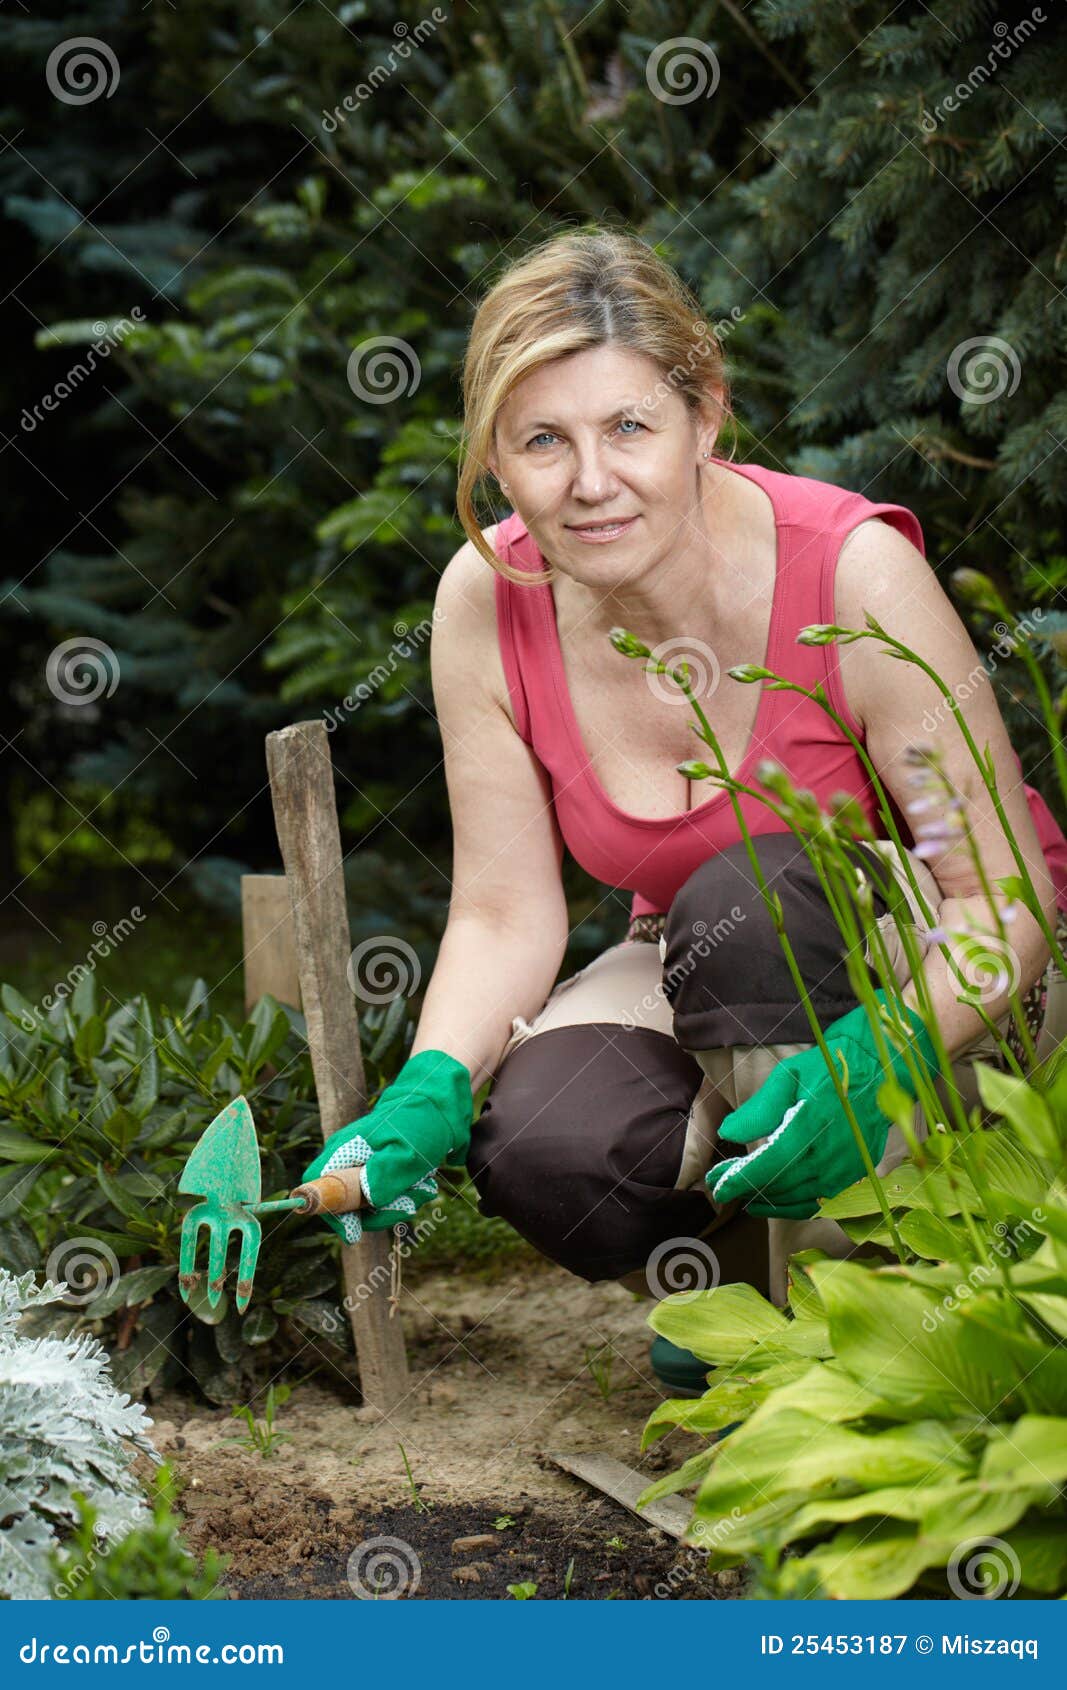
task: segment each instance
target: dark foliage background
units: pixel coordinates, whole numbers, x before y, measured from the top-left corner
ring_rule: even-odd
[[[432,947],[443,921],[449,878],[448,816],[425,644],[401,640],[430,613],[438,574],[463,537],[453,512],[459,425],[458,376],[471,312],[500,267],[554,229],[592,219],[633,227],[676,265],[726,334],[740,421],[739,455],[911,504],[944,575],[963,565],[988,571],[1019,613],[1043,607],[1041,655],[1062,690],[1067,341],[1064,105],[1067,47],[1060,5],[774,3],[457,5],[404,25],[387,4],[198,0],[179,9],[97,0],[81,12],[37,5],[6,19],[0,168],[7,306],[7,543],[0,587],[5,715],[0,860],[11,920],[0,963],[27,988],[56,978],[56,946],[77,949],[87,919],[140,902],[154,917],[123,957],[123,987],[187,986],[201,972],[236,993],[233,917],[240,869],[278,866],[261,745],[271,727],[338,708],[362,679],[370,694],[332,736],[356,925]],[[103,641],[115,654],[120,684],[90,705],[62,705],[47,686],[48,654],[74,637]],[[49,88],[48,55],[78,34],[106,42],[121,72],[106,97],[66,104]],[[720,74],[710,96],[674,103],[653,97],[647,65],[658,43],[692,37],[713,50]],[[353,350],[381,337],[401,338],[418,357],[419,381],[386,405],[357,398],[346,373]],[[627,900],[568,868],[576,953],[591,952],[623,931]],[[1029,683],[1002,661],[996,675],[1029,776],[1055,800]],[[72,374],[101,328],[144,316],[82,380]],[[971,341],[986,360],[960,391],[949,363]],[[45,413],[40,399],[68,377],[70,394]]]

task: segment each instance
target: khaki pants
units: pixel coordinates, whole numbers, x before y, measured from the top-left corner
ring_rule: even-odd
[[[471,1173],[487,1214],[503,1214],[540,1249],[587,1279],[613,1277],[633,1290],[657,1297],[673,1287],[648,1271],[648,1261],[667,1244],[699,1243],[714,1255],[715,1282],[748,1281],[781,1306],[786,1301],[788,1257],[813,1246],[839,1258],[862,1252],[835,1222],[819,1218],[797,1221],[751,1217],[736,1202],[716,1207],[703,1177],[720,1157],[717,1132],[725,1116],[755,1094],[779,1061],[811,1046],[811,1041],[725,1044],[683,1051],[675,1038],[675,1015],[663,985],[667,936],[657,943],[624,939],[556,986],[532,1023],[516,1017],[489,1096],[472,1136]],[[1067,982],[1050,963],[1046,1012],[1038,1046],[1039,1057],[1067,1036]],[[954,1063],[954,1079],[966,1107],[979,1100],[972,1063],[990,1057],[996,1046],[985,1031]],[[909,968],[891,913],[878,920],[898,983],[908,980]],[[721,994],[724,963],[744,974],[746,931],[739,921],[724,945],[736,941],[736,954],[719,959],[715,986]],[[894,1124],[877,1171],[885,1175],[908,1155],[907,1144]],[[921,920],[892,843],[878,845],[917,920]],[[911,857],[916,878],[933,911],[941,895],[925,863]],[[925,1136],[925,1120],[916,1106],[915,1135]]]

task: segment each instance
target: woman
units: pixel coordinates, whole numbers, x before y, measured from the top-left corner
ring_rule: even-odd
[[[541,1251],[587,1280],[610,1278],[662,1295],[677,1253],[701,1256],[705,1282],[746,1279],[782,1302],[787,1254],[811,1243],[844,1255],[850,1242],[833,1223],[811,1219],[817,1201],[858,1179],[864,1168],[831,1090],[805,1062],[812,1036],[745,854],[728,794],[683,778],[676,765],[703,754],[682,692],[617,652],[607,636],[621,626],[675,667],[684,659],[732,772],[748,778],[769,757],[823,802],[844,789],[877,821],[871,785],[848,737],[812,702],[728,678],[735,664],[760,663],[810,688],[818,682],[861,740],[902,815],[915,800],[913,746],[931,739],[961,793],[992,884],[1017,867],[960,735],[932,684],[863,640],[843,648],[796,644],[799,629],[823,621],[861,628],[868,610],[965,693],[974,739],[992,747],[1007,814],[1051,923],[1067,900],[1067,844],[1041,799],[1025,786],[975,649],[923,557],[921,528],[911,512],[813,479],[728,462],[714,450],[730,406],[720,349],[680,279],[638,238],[598,230],[553,238],[510,267],[479,305],[463,371],[468,445],[457,502],[468,538],[440,579],[431,665],[455,841],[449,918],[407,1065],[368,1115],[333,1138],[308,1171],[358,1162],[368,1210],[337,1223],[345,1237],[393,1223],[433,1195],[435,1167],[465,1157],[486,1213],[503,1215]],[[741,803],[819,1017],[868,1081],[861,1122],[873,1159],[887,1169],[905,1150],[872,1098],[882,1073],[847,978],[838,932],[798,840],[756,799]],[[560,869],[564,844],[595,878],[633,893],[628,935],[574,976],[554,987],[569,933]],[[912,860],[941,928],[993,925],[967,854],[946,838]],[[986,1022],[965,1005],[936,945],[923,964],[949,1054],[973,1059],[986,1043]],[[1052,967],[1038,921],[1017,904],[1011,928],[1014,984],[1026,992]],[[1033,1023],[1044,1047],[1067,1032],[1061,977],[1050,973]],[[472,497],[487,467],[511,502],[512,515],[481,530]],[[657,1340],[652,1359],[672,1389],[687,1385],[686,1355]],[[1008,987],[994,983],[983,1003],[994,1022],[1008,1014]],[[930,1038],[912,1009],[915,1056],[931,1067]],[[495,1078],[472,1134],[473,1094]],[[878,859],[903,880],[889,846]]]

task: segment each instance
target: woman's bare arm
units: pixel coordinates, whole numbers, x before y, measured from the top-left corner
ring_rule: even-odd
[[[474,1093],[492,1075],[516,1015],[531,1018],[544,1002],[555,982],[568,940],[568,915],[560,873],[563,849],[546,772],[514,728],[501,701],[506,692],[496,633],[494,579],[488,566],[469,543],[458,551],[442,574],[435,602],[436,625],[431,640],[431,674],[436,712],[441,732],[453,836],[452,890],[447,925],[425,997],[411,1054],[429,1048],[445,1050],[470,1068]]]
[[[964,625],[920,552],[903,536],[878,518],[859,525],[845,540],[835,579],[836,617],[842,626],[862,629],[867,610],[891,634],[927,661],[953,692],[980,752],[990,747],[1004,809],[1049,922],[1055,924],[1055,893],[1028,808],[1021,775],[990,683]],[[905,757],[909,747],[932,743],[949,778],[966,800],[966,810],[991,888],[1018,868],[976,764],[941,692],[916,666],[890,657],[875,637],[837,648],[847,703],[864,727],[868,752],[886,788],[903,809],[917,796],[908,779],[914,766]],[[929,860],[943,897],[936,915],[939,927],[950,932],[965,931],[970,924],[995,937],[997,924],[966,847],[956,844]],[[981,1006],[994,1021],[1008,1011],[1011,987],[1022,993],[1038,978],[1050,955],[1037,920],[1018,902],[1006,933],[1012,954],[1004,956],[1006,985],[996,990],[996,969],[989,970]],[[937,948],[930,951],[924,972],[949,1055],[971,1043],[985,1024],[973,1009],[957,1001],[962,986]],[[1001,910],[1011,900],[995,891],[994,902]],[[913,985],[903,995],[914,1008],[917,996]]]

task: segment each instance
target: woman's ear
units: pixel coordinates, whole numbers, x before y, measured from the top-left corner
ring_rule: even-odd
[[[698,455],[702,458],[715,450],[716,441],[720,433],[725,414],[721,388],[711,391],[700,407],[697,434]]]

